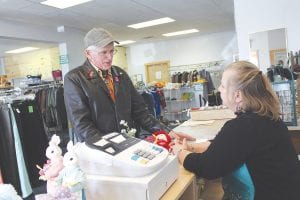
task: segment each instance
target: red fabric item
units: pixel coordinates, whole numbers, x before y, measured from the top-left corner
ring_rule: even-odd
[[[52,76],[55,81],[59,81],[62,80],[62,71],[60,70],[56,70],[52,71]]]
[[[154,143],[160,146],[166,148],[164,149],[170,150],[171,137],[170,137],[168,133],[163,130],[160,130],[155,132],[151,135],[153,136],[149,136],[145,139],[146,141]]]

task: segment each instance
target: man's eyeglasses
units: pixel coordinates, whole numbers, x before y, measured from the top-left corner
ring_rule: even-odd
[[[99,51],[97,52],[99,56],[103,56],[103,57],[107,55],[115,55],[117,52],[117,50],[115,49],[108,51]]]
[[[92,51],[97,52],[98,55],[104,57],[106,55],[111,55],[109,56],[114,55],[118,52],[117,51],[116,49],[108,50],[110,51],[104,50],[98,50],[100,49],[95,46],[90,46],[85,50],[89,50]]]

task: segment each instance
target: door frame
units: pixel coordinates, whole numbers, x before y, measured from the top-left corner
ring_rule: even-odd
[[[169,72],[170,72],[170,60],[162,60],[164,61],[159,61],[147,63],[144,64],[145,68],[145,71],[146,83],[149,83],[149,77],[148,68],[154,65],[162,65],[166,64]]]

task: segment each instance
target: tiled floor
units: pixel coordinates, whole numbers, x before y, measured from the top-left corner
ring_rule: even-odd
[[[200,195],[199,200],[221,200],[223,196],[224,193],[222,187],[221,183],[221,179],[217,179],[213,180],[205,180],[204,190],[202,191]]]

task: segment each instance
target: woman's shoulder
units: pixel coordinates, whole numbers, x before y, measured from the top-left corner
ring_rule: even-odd
[[[258,131],[263,130],[261,131],[272,130],[276,130],[280,132],[280,130],[287,130],[287,126],[286,125],[281,119],[275,120],[274,120],[269,117],[265,116],[261,116],[256,113],[247,112],[245,113],[238,114],[236,118],[229,121],[228,120],[228,125],[233,126],[237,128],[242,128],[243,132],[252,131]]]

